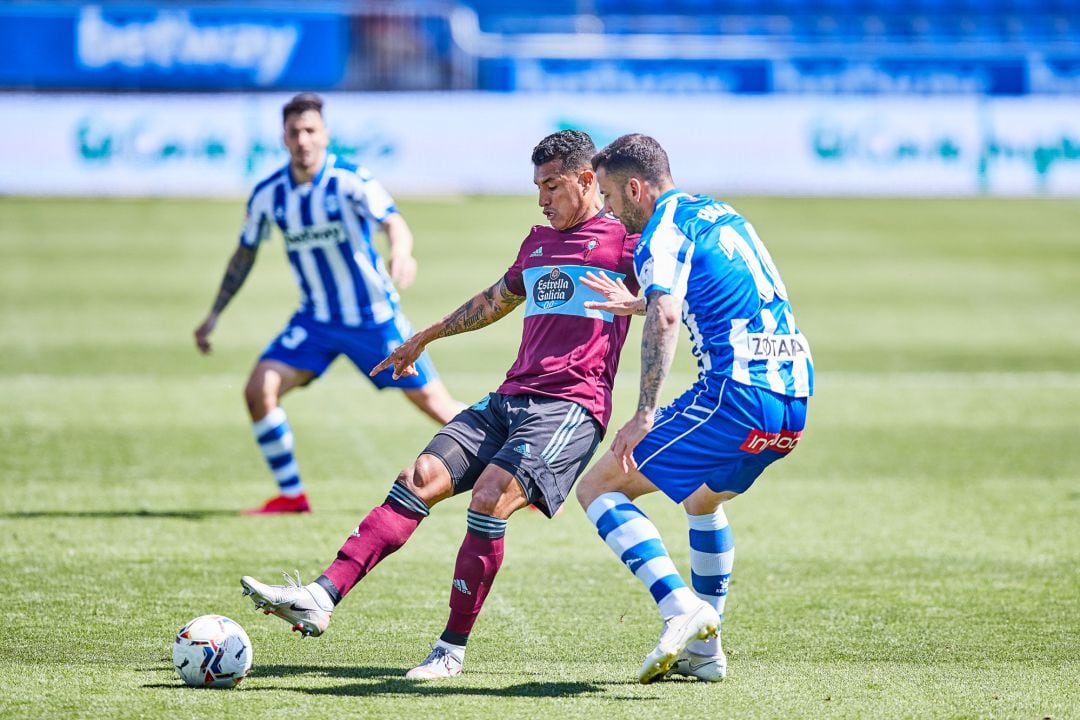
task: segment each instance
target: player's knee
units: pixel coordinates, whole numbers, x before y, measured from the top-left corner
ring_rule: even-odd
[[[588,473],[579,480],[575,490],[575,495],[582,508],[586,510],[599,494],[595,489],[595,483],[589,473]]]
[[[439,460],[431,456],[424,454],[398,474],[397,481],[430,505],[448,495],[452,493],[452,482],[446,469]]]
[[[469,507],[472,511],[483,514],[505,519],[518,510],[528,505],[529,501],[525,489],[513,476],[501,471],[493,473],[486,472],[479,478],[473,489]]]
[[[501,488],[490,485],[482,485],[478,484],[474,489],[471,498],[469,508],[475,512],[494,516],[499,508],[503,495]]]
[[[259,377],[253,375],[248,381],[244,389],[244,399],[250,414],[254,420],[264,417],[275,405],[275,398]]]

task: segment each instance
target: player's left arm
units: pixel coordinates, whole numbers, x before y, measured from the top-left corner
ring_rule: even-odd
[[[415,279],[417,268],[417,262],[413,255],[414,240],[411,230],[402,215],[394,211],[384,219],[380,227],[386,235],[389,247],[388,268],[390,276],[396,287],[403,289],[409,287]]]
[[[393,379],[417,374],[414,363],[429,343],[434,340],[482,328],[504,317],[523,302],[526,298],[510,291],[505,277],[473,297],[441,320],[416,333],[399,346],[369,373],[373,376],[393,365]]]
[[[646,315],[642,332],[641,364],[638,408],[631,418],[617,433],[612,444],[612,451],[620,462],[625,472],[637,467],[633,457],[633,450],[652,427],[662,388],[671,367],[678,341],[680,317],[680,302],[670,294],[657,290],[648,293]]]

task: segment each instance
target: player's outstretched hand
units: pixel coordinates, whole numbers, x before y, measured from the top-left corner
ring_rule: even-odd
[[[424,345],[419,341],[418,336],[414,335],[392,351],[389,355],[371,370],[369,374],[372,377],[393,366],[393,379],[397,380],[401,377],[407,377],[419,375],[415,365],[415,361],[423,351]]]
[[[609,312],[615,315],[625,315],[642,314],[644,307],[642,300],[632,294],[620,278],[611,278],[604,272],[596,273],[589,271],[581,279],[582,284],[603,296],[605,302],[587,301],[583,304],[586,309],[595,309]]]
[[[633,450],[653,426],[653,412],[638,411],[630,420],[619,429],[612,443],[611,450],[624,473],[629,473],[631,469],[636,470],[638,466],[633,456]]]
[[[199,351],[203,354],[207,354],[211,352],[212,348],[209,338],[215,327],[217,318],[215,315],[211,314],[198,326],[194,332],[195,343]]]
[[[388,262],[388,270],[395,287],[399,289],[404,289],[410,286],[415,280],[417,269],[417,262],[413,256],[409,255],[401,255],[399,256],[391,256]]]

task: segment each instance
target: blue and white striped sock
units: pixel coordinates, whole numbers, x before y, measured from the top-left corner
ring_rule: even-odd
[[[590,504],[586,511],[601,537],[620,559],[648,589],[658,606],[662,619],[693,610],[700,603],[682,579],[668,553],[654,524],[622,493],[613,492],[601,495]]]
[[[253,423],[254,435],[261,451],[280,489],[282,495],[293,497],[303,493],[299,470],[293,454],[294,439],[284,411],[280,406],[272,410],[263,418]]]
[[[692,584],[695,594],[715,608],[719,616],[723,618],[730,575],[732,571],[734,554],[733,535],[724,511],[722,507],[708,515],[688,515]],[[720,635],[704,641],[696,640],[687,647],[694,654],[713,656],[720,653]]]

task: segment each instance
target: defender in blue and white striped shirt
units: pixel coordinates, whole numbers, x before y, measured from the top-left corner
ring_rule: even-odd
[[[639,404],[633,417],[619,430],[608,453],[580,480],[577,497],[607,544],[649,590],[665,623],[658,642],[641,667],[638,678],[643,684],[673,673],[711,681],[723,679],[728,668],[718,635],[734,555],[731,531],[721,504],[747,490],[769,464],[787,455],[798,443],[805,424],[807,401],[813,390],[813,369],[808,340],[799,332],[781,275],[753,227],[728,204],[676,190],[663,148],[651,137],[630,134],[617,139],[593,158],[599,185],[610,209],[631,233],[642,233],[635,250],[635,268],[644,297],[635,299],[620,282],[601,276],[590,277],[587,286],[605,295],[606,301],[586,305],[618,314],[645,314]],[[688,516],[693,591],[686,585],[670,558],[655,526],[632,501],[639,496],[659,490],[683,506]],[[680,317],[688,328],[700,375],[694,385],[669,405],[658,409],[659,392],[668,373],[678,338]]]
[[[307,512],[310,508],[293,454],[293,435],[279,400],[286,393],[319,377],[340,354],[345,354],[367,378],[371,369],[414,332],[400,309],[396,286],[407,287],[415,277],[416,263],[412,255],[413,238],[391,197],[368,171],[328,154],[329,135],[323,119],[321,97],[303,92],[283,107],[284,140],[291,161],[256,185],[250,197],[238,247],[230,261],[212,310],[195,331],[196,344],[204,354],[210,350],[209,338],[222,311],[247,278],[260,244],[270,236],[273,226],[279,230],[300,291],[300,306],[284,329],[263,352],[244,389],[256,439],[281,493],[250,513]],[[464,406],[450,398],[428,357],[417,362],[418,375],[394,380],[384,373],[371,380],[378,387],[399,387],[413,404],[442,425],[448,422]],[[391,251],[386,265],[372,243],[375,229],[386,233]]]

